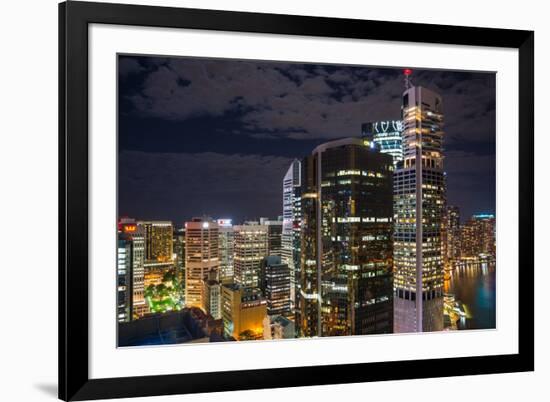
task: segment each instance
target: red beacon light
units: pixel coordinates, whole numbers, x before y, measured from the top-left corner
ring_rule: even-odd
[[[412,73],[412,69],[408,69],[408,67],[406,70],[405,68],[403,72],[405,76],[410,76]]]

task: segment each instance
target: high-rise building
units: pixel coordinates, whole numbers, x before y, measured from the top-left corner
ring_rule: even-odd
[[[392,156],[394,165],[403,160],[402,134],[403,128],[402,122],[399,120],[390,120],[388,121],[379,121],[363,123],[361,129],[363,138],[374,142],[381,153],[386,153]]]
[[[399,163],[394,176],[394,217],[395,221],[394,240],[394,286],[395,290],[394,305],[394,332],[409,332],[438,331],[443,329],[443,295],[444,273],[441,238],[443,209],[445,204],[446,192],[443,165],[443,121],[442,100],[439,95],[423,87],[413,86],[406,89],[402,98],[403,140],[403,161]]]
[[[291,307],[292,311],[298,308],[296,295],[299,293],[299,288],[300,264],[300,242],[301,202],[301,162],[295,159],[291,164],[283,180],[283,221],[281,239],[281,252],[282,262],[288,265],[290,270],[291,284]]]
[[[392,333],[393,316],[392,247],[392,176],[394,168],[391,156],[379,152],[373,143],[365,139],[347,138],[319,145],[302,163],[301,277],[297,325],[302,336],[323,336]]]
[[[126,238],[119,233],[117,251],[117,320],[120,322],[129,322],[132,318],[132,265],[132,244],[130,239]]]
[[[232,284],[225,284],[221,286],[222,314],[225,335],[234,338],[238,340],[263,339],[263,334],[264,319],[267,315],[266,302],[262,296],[260,290],[256,288],[249,288],[245,289],[239,285],[234,283]]]
[[[237,225],[233,227],[234,231],[234,276],[235,282],[245,288],[257,288],[259,284],[259,278],[261,261],[268,255],[268,226],[259,224],[258,222],[247,222],[243,225]]]
[[[211,218],[193,218],[192,221],[185,223],[185,263],[186,270],[185,275],[185,306],[203,308],[202,292],[203,280],[207,273],[211,271],[219,272],[219,242],[218,224],[210,219]]]
[[[175,259],[176,275],[177,280],[180,285],[180,290],[184,293],[179,296],[184,299],[185,268],[185,228],[178,228],[174,230],[174,238],[173,243]]]
[[[460,254],[463,259],[485,259],[489,258],[494,261],[496,256],[495,227],[495,216],[492,214],[478,214],[471,217],[461,228],[461,247]]]
[[[217,221],[219,229],[219,247],[220,271],[219,280],[224,283],[232,282],[234,278],[234,265],[233,261],[234,255],[234,236],[233,227],[231,219],[218,219]]]
[[[260,288],[267,302],[267,313],[269,316],[280,315],[288,317],[291,316],[290,291],[291,285],[289,265],[282,263],[280,256],[273,256],[271,255],[264,258],[261,264],[260,279]]]
[[[203,280],[203,285],[202,290],[203,294],[202,298],[203,304],[203,310],[207,313],[211,315],[215,319],[222,319],[221,302],[221,284],[218,278],[218,272],[214,270],[211,271],[209,271]]]
[[[459,208],[455,206],[446,206],[444,210],[442,225],[442,248],[443,262],[446,267],[450,267],[460,258],[460,217]]]
[[[145,238],[145,259],[149,261],[167,262],[173,260],[173,226],[171,222],[167,221],[145,221],[137,223],[142,227]]]
[[[260,220],[260,224],[267,226],[268,234],[268,255],[281,256],[282,252],[282,234],[283,220],[269,220],[269,218],[265,218],[261,217]]]
[[[145,258],[145,238],[143,230],[134,220],[125,218],[119,222],[119,241],[121,240],[125,243],[123,248],[130,246],[130,257],[127,261],[130,263],[131,271],[131,319],[138,319],[144,316],[149,310],[145,299],[144,278],[145,270],[144,266]]]

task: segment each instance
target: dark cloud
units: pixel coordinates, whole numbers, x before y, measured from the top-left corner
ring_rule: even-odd
[[[220,212],[220,196],[213,197],[211,191],[229,191],[223,182],[211,182],[218,173],[205,166],[207,161],[218,167],[231,160],[244,166],[238,180],[231,176],[232,188],[238,188],[246,193],[242,206],[233,195],[227,213],[242,214],[246,211],[244,204],[259,213],[258,206],[278,192],[284,164],[294,157],[301,157],[310,152],[315,145],[328,139],[359,135],[361,123],[372,120],[398,119],[404,86],[401,68],[385,68],[189,58],[127,57],[119,58],[121,111],[118,142],[122,151],[142,151],[141,160],[147,159],[146,153],[154,153],[156,166],[150,166],[150,173],[135,165],[136,170],[150,175],[138,181],[125,166],[130,160],[121,159],[121,182],[132,197],[121,198],[121,207],[145,214],[147,210],[167,216],[183,216],[195,208],[199,214],[210,208]],[[494,213],[495,153],[495,74],[428,70],[415,70],[412,77],[413,83],[432,89],[444,98],[446,165],[449,187],[448,194],[449,202],[461,206],[466,215],[482,210]],[[256,182],[256,168],[268,181],[257,182],[258,192],[251,192],[238,183]],[[251,164],[263,158],[275,158],[272,163],[278,174]],[[265,202],[270,217],[280,214],[280,203]],[[154,194],[141,195],[133,188],[139,184],[149,186]],[[184,162],[204,167],[191,178],[187,173],[195,167],[185,166]],[[171,179],[169,189],[178,188],[177,193],[166,192],[159,183]],[[201,160],[190,159],[192,154],[202,155]],[[169,164],[177,164],[178,174],[173,176],[174,167]],[[136,201],[140,197],[146,197],[148,201]],[[219,176],[227,176],[225,169]],[[157,181],[147,185],[146,180]],[[194,182],[199,175],[203,180]]]
[[[212,152],[191,154],[179,153],[154,153],[131,151],[122,151],[119,156],[119,214],[149,219],[171,219],[180,224],[194,216],[206,214],[215,217],[228,217],[240,221],[265,216],[275,217],[272,212],[281,210],[282,200],[282,179],[292,161],[292,158],[256,155],[226,155]]]

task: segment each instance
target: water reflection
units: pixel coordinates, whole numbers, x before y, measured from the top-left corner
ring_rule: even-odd
[[[488,329],[496,327],[496,268],[494,263],[478,263],[468,262],[456,267],[445,282],[445,292],[454,294],[456,300],[464,303],[464,308],[468,313],[468,317],[462,317],[457,323],[458,329]]]

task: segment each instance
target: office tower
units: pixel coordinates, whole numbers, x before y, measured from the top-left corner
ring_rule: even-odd
[[[219,268],[219,242],[218,224],[209,218],[193,218],[192,221],[185,223],[185,263],[186,270],[185,281],[185,306],[203,308],[202,293],[203,279],[208,272],[213,270],[218,272]]]
[[[130,248],[130,258],[126,261],[130,262],[131,272],[131,320],[138,319],[144,316],[149,310],[144,295],[144,278],[145,270],[144,266],[145,258],[145,239],[143,229],[132,219],[125,218],[120,220],[119,225],[119,240],[124,242],[124,249]]]
[[[234,274],[235,282],[241,285],[245,288],[254,288],[258,287],[261,260],[268,255],[268,226],[259,224],[258,222],[247,222],[243,225],[237,225],[233,227],[234,231]]]
[[[221,286],[222,311],[222,315],[224,327],[224,332],[228,337],[232,337],[238,340],[263,339],[263,321],[266,316],[266,301],[262,296],[260,290],[256,288],[244,288],[237,284],[225,284]]]
[[[381,153],[386,153],[392,155],[394,166],[403,159],[402,135],[403,127],[401,120],[390,120],[388,121],[379,121],[364,123],[361,128],[363,138],[374,142]]]
[[[221,304],[221,284],[218,278],[218,272],[215,270],[210,270],[207,274],[203,280],[202,295],[203,306],[202,307],[205,312],[209,314],[215,319],[222,319]]]
[[[301,211],[301,199],[300,195],[301,185],[301,162],[295,159],[291,164],[283,179],[283,221],[281,239],[281,252],[282,262],[288,265],[290,270],[291,284],[291,309],[294,311],[297,307],[296,300],[296,296],[299,292],[299,285],[300,265],[300,233]]]
[[[388,333],[392,332],[393,315],[392,250],[392,176],[394,168],[391,156],[378,152],[373,142],[357,138],[346,138],[319,145],[302,163],[302,223],[300,308],[297,320],[302,336],[325,336]]]
[[[144,221],[142,222],[138,222],[138,226],[142,227],[145,238],[145,259],[149,261],[154,261],[165,262],[173,260],[173,226],[171,222],[167,221]]]
[[[259,224],[267,226],[268,234],[268,255],[281,256],[282,252],[282,234],[283,220],[271,220],[262,217]]]
[[[471,217],[461,228],[461,247],[460,254],[463,259],[472,259],[477,260],[489,258],[494,261],[496,254],[495,231],[495,217],[491,214],[478,214]]]
[[[260,280],[260,289],[266,300],[267,304],[267,313],[269,316],[280,315],[288,317],[291,316],[290,293],[291,282],[290,277],[290,271],[288,265],[281,262],[281,256],[269,256],[264,258],[261,263]]]
[[[132,245],[130,240],[125,238],[119,234],[117,248],[117,320],[120,322],[129,322],[132,318],[132,300],[131,296],[132,288]]]
[[[394,308],[394,332],[410,332],[437,331],[443,329],[443,288],[444,278],[441,248],[441,231],[443,210],[445,203],[445,181],[443,167],[443,118],[441,97],[427,88],[410,86],[405,91],[402,98],[403,140],[403,161],[399,163],[394,176],[394,213],[395,219],[394,242],[394,285],[395,289]]]
[[[233,263],[234,247],[234,236],[233,227],[231,219],[218,219],[217,221],[219,229],[219,247],[220,269],[220,273],[219,280],[225,283],[232,282],[234,277],[234,267]]]
[[[446,206],[444,210],[442,225],[442,248],[443,262],[445,267],[452,268],[453,264],[460,258],[460,217],[459,208],[455,206]]]
[[[174,236],[173,243],[175,259],[176,277],[182,292],[180,296],[183,300],[184,296],[185,270],[185,228],[178,228],[174,230]]]

